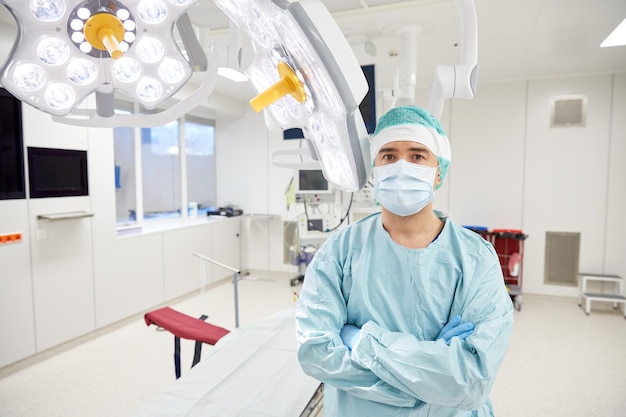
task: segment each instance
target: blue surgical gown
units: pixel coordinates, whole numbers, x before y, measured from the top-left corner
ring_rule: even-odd
[[[507,293],[498,256],[490,243],[477,234],[446,219],[440,235],[424,249],[409,249],[394,242],[383,228],[380,214],[374,214],[331,236],[316,253],[306,272],[296,311],[297,353],[303,372],[325,383],[325,417],[436,416],[494,416],[488,397],[507,349],[513,325],[513,305]],[[443,326],[457,313],[466,322],[474,322],[475,332],[465,340],[453,338],[449,346],[442,340],[435,340]],[[340,331],[346,322],[360,327],[361,331],[350,352],[342,341]]]

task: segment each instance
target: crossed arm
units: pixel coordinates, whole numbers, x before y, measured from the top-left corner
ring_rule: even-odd
[[[435,340],[420,340],[413,334],[391,331],[372,321],[365,322],[361,328],[346,324],[347,312],[340,290],[332,277],[326,276],[333,268],[320,268],[307,285],[314,285],[310,292],[301,296],[297,312],[298,357],[304,372],[322,381],[337,387],[357,397],[400,407],[413,407],[421,402],[469,410],[480,408],[486,401],[507,348],[512,328],[512,305],[503,289],[502,279],[498,272],[499,265],[488,265],[493,271],[480,271],[485,277],[466,302],[461,303],[463,311],[451,311],[452,319],[441,330]],[[467,322],[463,324],[457,316],[462,315]]]

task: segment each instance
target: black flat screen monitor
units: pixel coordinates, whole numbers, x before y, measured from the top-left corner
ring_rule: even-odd
[[[62,197],[73,196],[88,196],[87,155],[87,151],[29,147],[28,152],[30,198]]]
[[[302,169],[297,171],[295,189],[296,193],[310,193],[316,194],[332,192],[332,191],[328,182],[324,176],[322,170],[308,170]]]
[[[26,198],[25,187],[24,158],[22,122],[21,102],[4,89],[0,88],[0,200],[13,199],[22,199]]]

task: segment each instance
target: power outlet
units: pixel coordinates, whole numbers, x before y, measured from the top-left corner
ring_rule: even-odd
[[[45,240],[48,238],[47,231],[48,230],[42,229],[38,229],[36,233],[37,240]]]

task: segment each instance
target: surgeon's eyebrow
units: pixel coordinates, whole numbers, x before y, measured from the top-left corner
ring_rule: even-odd
[[[409,148],[408,147],[408,151],[413,152],[426,152],[430,150],[425,146],[413,146]],[[400,150],[396,147],[384,147],[379,149],[378,153],[392,152],[396,152]]]
[[[380,148],[378,152],[378,153],[391,152],[397,151],[397,148],[391,147],[387,147],[383,148]]]
[[[408,149],[409,151],[416,152],[429,152],[430,150],[425,146],[416,146]]]

